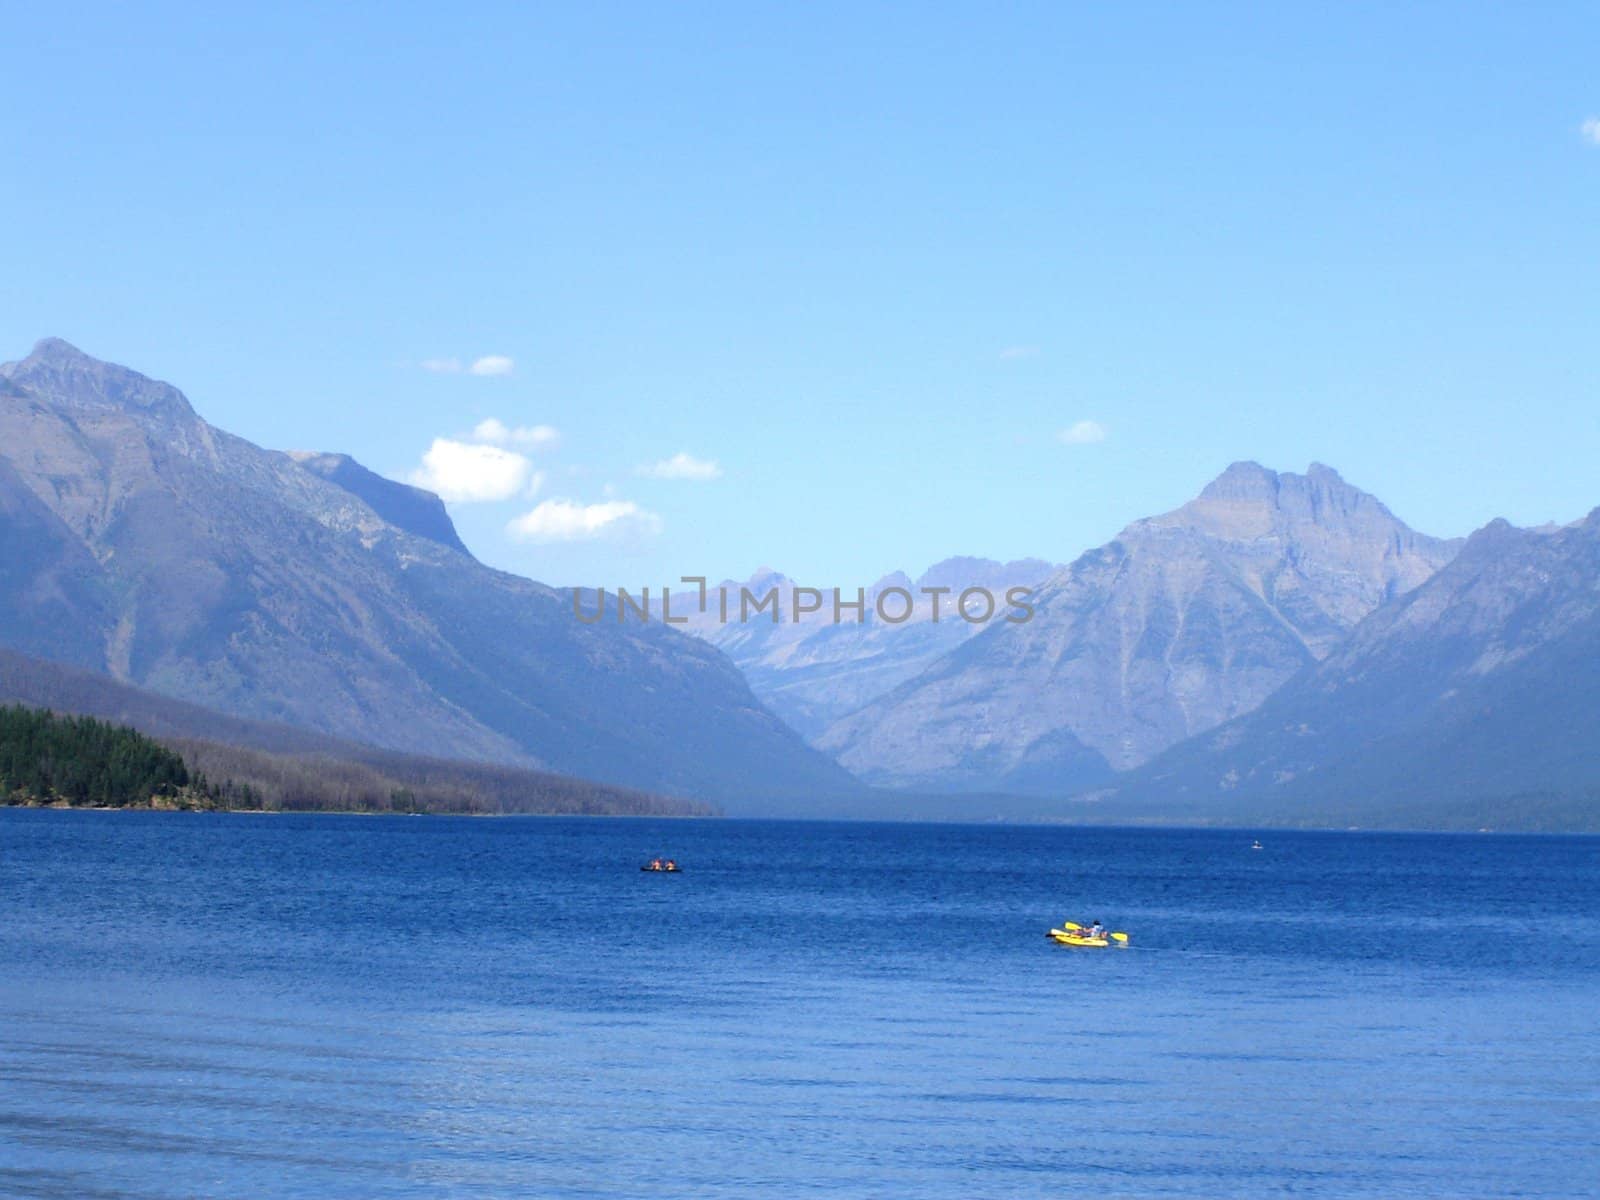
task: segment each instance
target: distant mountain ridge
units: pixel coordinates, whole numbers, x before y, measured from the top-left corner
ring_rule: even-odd
[[[1342,823],[1561,828],[1600,828],[1600,513],[1599,508],[1582,521],[1555,529],[1523,530],[1498,520],[1471,536],[1455,559],[1417,589],[1375,611],[1331,654],[1284,686],[1252,713],[1176,747],[1124,779],[1102,799],[1120,810],[1186,820],[1198,816]]]
[[[845,609],[839,622],[834,620],[832,587],[824,588],[822,609],[795,621],[790,596],[799,583],[765,566],[743,582],[726,580],[712,588],[706,614],[674,601],[674,615],[688,615],[686,628],[726,653],[741,670],[758,696],[794,729],[813,739],[838,719],[877,700],[982,629],[955,613],[958,592],[971,587],[989,588],[998,604],[994,620],[1005,619],[1008,588],[1035,586],[1057,568],[1041,559],[1006,562],[974,557],[952,557],[934,565],[914,581],[902,571],[891,572],[864,589],[866,602],[862,621]],[[761,616],[723,622],[716,591],[726,590],[730,613],[737,617],[743,588],[759,597],[777,588],[783,607],[777,621]],[[890,621],[881,620],[875,609],[875,598],[892,587],[910,592],[914,605],[907,621],[896,623],[905,601],[893,595],[885,602]],[[857,590],[841,588],[841,603],[855,602]],[[923,589],[953,588],[952,594],[940,597],[924,594]]]
[[[561,591],[486,568],[464,552],[447,519],[424,494],[380,479],[339,455],[295,461],[206,425],[177,389],[47,338],[26,360],[0,365],[0,514],[4,514],[0,642],[28,653],[82,666],[220,711],[320,730],[335,737],[443,757],[509,763],[651,790],[721,799],[855,789],[855,781],[764,710],[731,663],[707,644],[659,626],[581,625]]]
[[[1133,523],[1108,545],[1086,553],[1038,588],[1033,619],[1024,625],[997,623],[952,649],[884,697],[835,723],[815,742],[868,782],[905,787],[1064,793],[1097,786],[1180,741],[1254,708],[1284,682],[1331,650],[1358,621],[1386,601],[1419,585],[1453,556],[1458,544],[1417,534],[1375,500],[1318,463],[1299,476],[1241,462],[1230,467],[1190,502],[1173,512]]]

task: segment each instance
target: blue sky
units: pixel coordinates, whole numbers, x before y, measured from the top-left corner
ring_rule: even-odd
[[[1600,124],[1592,6],[1126,6],[1052,4],[992,6],[570,5],[205,12],[200,6],[28,6],[8,12],[0,184],[0,358],[49,333],[178,384],[211,421],[270,447],[345,450],[386,475],[437,479],[470,546],[486,561],[553,582],[648,583],[687,573],[742,576],[765,562],[822,586],[850,586],[957,553],[1069,559],[1137,517],[1175,506],[1239,457],[1287,470],[1327,461],[1424,531],[1453,536],[1501,515],[1523,524],[1575,517],[1600,503]]]

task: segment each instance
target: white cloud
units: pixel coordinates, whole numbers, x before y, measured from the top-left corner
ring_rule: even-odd
[[[435,373],[443,373],[448,374],[459,373],[462,369],[462,363],[457,357],[424,359],[419,365],[423,370]]]
[[[548,425],[509,427],[497,418],[488,418],[478,424],[470,434],[474,441],[498,445],[514,444],[535,449],[552,448],[560,439],[559,431]]]
[[[1092,420],[1081,420],[1058,433],[1058,440],[1067,445],[1082,445],[1102,442],[1108,437],[1108,431],[1100,422]]]
[[[646,477],[668,480],[686,480],[705,481],[714,480],[721,477],[722,469],[715,460],[698,459],[687,453],[681,452],[671,457],[639,468],[637,473]]]
[[[409,482],[435,492],[445,501],[461,503],[505,500],[524,494],[531,479],[536,489],[543,476],[532,476],[530,461],[522,455],[496,446],[469,443],[436,437],[423,457],[422,465],[410,474]]]
[[[1600,145],[1600,117],[1589,117],[1583,121],[1580,130],[1585,140],[1595,145]]]
[[[492,377],[510,375],[514,369],[514,362],[512,358],[501,355],[487,355],[475,359],[467,369],[468,373],[475,376]]]
[[[588,505],[565,499],[551,499],[541,503],[532,510],[510,522],[506,531],[516,539],[537,542],[557,542],[651,535],[661,532],[662,524],[660,517],[630,501],[612,500]]]
[[[1038,356],[1040,347],[1030,345],[1016,345],[1003,348],[998,355],[1002,361],[1011,361]]]

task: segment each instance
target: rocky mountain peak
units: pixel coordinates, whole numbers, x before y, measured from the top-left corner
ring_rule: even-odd
[[[1270,500],[1275,498],[1280,478],[1280,474],[1253,461],[1246,460],[1233,462],[1218,476],[1202,489],[1198,500],[1226,500],[1247,499]]]
[[[1233,463],[1188,503],[1167,514],[1136,523],[1129,530],[1181,528],[1229,541],[1249,541],[1265,537],[1291,535],[1309,530],[1349,529],[1358,526],[1371,532],[1381,526],[1402,529],[1403,525],[1374,497],[1344,480],[1336,470],[1321,463],[1312,463],[1304,474],[1272,471],[1252,461]]]
[[[1312,462],[1304,474],[1274,471],[1253,461],[1240,461],[1232,464],[1202,489],[1196,501],[1255,501],[1279,506],[1295,504],[1300,498],[1311,495],[1357,497],[1371,499],[1367,494],[1345,481],[1337,470],[1319,462]]]
[[[1237,462],[1180,509],[1131,524],[1113,544],[1086,553],[1040,585],[1034,621],[996,625],[950,649],[914,679],[830,725],[816,742],[865,779],[902,786],[1056,790],[1093,785],[1112,770],[1133,767],[1176,742],[1249,710],[1290,677],[1327,655],[1364,617],[1388,599],[1418,586],[1451,558],[1457,546],[1413,532],[1371,496],[1319,463],[1302,474],[1275,472],[1253,462]]]
[[[895,570],[883,576],[872,584],[867,590],[869,595],[875,597],[890,588],[900,588],[911,591],[915,588],[916,584],[907,573],[901,570]]]
[[[173,418],[194,418],[193,410],[181,392],[171,385],[151,379],[127,368],[95,359],[62,339],[51,337],[39,341],[25,360],[0,364],[0,376],[21,389],[49,397],[52,401],[87,408],[141,410]]]
[[[1521,529],[1502,517],[1498,517],[1471,533],[1467,538],[1462,551],[1470,550],[1475,553],[1481,552],[1487,549],[1499,549],[1522,538],[1532,531]]]
[[[934,564],[916,580],[920,587],[947,587],[957,590],[975,586],[997,589],[1015,585],[1029,586],[1041,582],[1056,569],[1055,565],[1040,559],[1029,558],[1006,562],[974,556],[955,556]]]
[[[758,567],[749,578],[745,585],[754,590],[765,588],[785,588],[791,586],[792,582],[784,573],[768,566],[763,565]]]
[[[36,342],[29,357],[33,360],[60,363],[78,362],[83,363],[94,363],[96,360],[65,340],[57,337],[45,337]]]

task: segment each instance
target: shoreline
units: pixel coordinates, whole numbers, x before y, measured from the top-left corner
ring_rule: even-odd
[[[1077,823],[1062,821],[1017,821],[818,816],[731,816],[726,813],[688,814],[548,812],[389,812],[349,809],[180,809],[147,805],[107,806],[56,804],[19,804],[0,801],[0,811],[15,810],[115,813],[125,812],[182,815],[225,815],[470,818],[474,819],[555,818],[618,820],[728,821],[758,823],[920,826],[1038,828],[1071,831],[1177,833],[1226,833],[1244,835],[1283,835],[1415,837],[1600,838],[1600,830],[1445,829],[1291,825],[1232,825],[1193,823]]]
[[[0,801],[0,810],[55,812],[154,813],[178,816],[211,815],[410,817],[510,818],[523,817],[548,818],[644,819],[686,820],[727,819],[725,814],[663,813],[509,812],[408,812],[359,809],[208,808],[185,808],[151,805],[90,805],[19,803]]]

